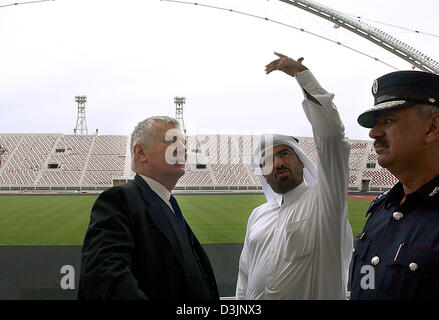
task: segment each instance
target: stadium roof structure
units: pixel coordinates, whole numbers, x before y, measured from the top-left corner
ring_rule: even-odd
[[[358,19],[354,19],[345,14],[311,0],[278,0],[311,13],[332,22],[336,25],[344,28],[364,38],[386,50],[406,61],[410,63],[412,66],[424,71],[439,74],[439,62],[438,62],[407,44],[399,40],[387,33],[377,28]]]

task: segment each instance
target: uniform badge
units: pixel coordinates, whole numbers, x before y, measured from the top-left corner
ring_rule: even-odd
[[[428,195],[431,197],[438,193],[439,191],[439,187],[435,187],[431,193]]]
[[[372,90],[373,94],[375,95],[377,93],[378,89],[378,82],[376,78],[373,83]]]

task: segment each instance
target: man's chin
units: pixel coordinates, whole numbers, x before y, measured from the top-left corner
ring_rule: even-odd
[[[287,192],[291,190],[295,187],[294,182],[293,182],[288,179],[283,179],[283,181],[276,181],[278,182],[275,187],[276,188],[275,192],[278,193],[282,194]],[[273,190],[275,189],[272,186]]]
[[[277,182],[281,184],[282,183],[284,183],[290,179],[290,174],[288,173],[284,173],[286,174],[281,174],[276,176],[276,178]]]
[[[384,168],[388,168],[390,160],[389,159],[386,155],[382,154],[380,155],[378,155],[377,161],[380,166]]]
[[[177,168],[176,168],[179,174],[181,174],[182,177],[185,173],[185,165],[183,164],[181,165],[177,165]]]
[[[180,177],[184,175],[185,173],[185,164],[173,164],[168,168],[168,172],[170,175],[174,175]]]

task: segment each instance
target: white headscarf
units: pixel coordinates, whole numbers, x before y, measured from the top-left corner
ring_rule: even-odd
[[[313,163],[306,155],[300,147],[297,141],[291,136],[272,134],[265,134],[261,136],[258,146],[255,151],[251,165],[254,169],[261,183],[267,201],[274,199],[276,194],[269,184],[267,182],[260,167],[261,157],[262,153],[266,150],[274,147],[278,145],[286,145],[292,148],[304,166],[303,175],[304,181],[307,186],[313,186],[317,180],[317,170]]]

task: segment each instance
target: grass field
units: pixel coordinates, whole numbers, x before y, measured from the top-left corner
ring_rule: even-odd
[[[59,195],[1,195],[0,200],[0,246],[40,246],[63,245],[82,245],[83,239],[88,226],[91,207],[98,196],[82,195],[69,196]],[[238,243],[243,242],[248,218],[253,208],[265,202],[265,197],[261,195],[183,195],[176,197],[186,218],[194,232],[202,243]],[[370,202],[364,200],[348,199],[349,220],[352,227],[354,236],[360,232],[365,222],[365,213]]]

